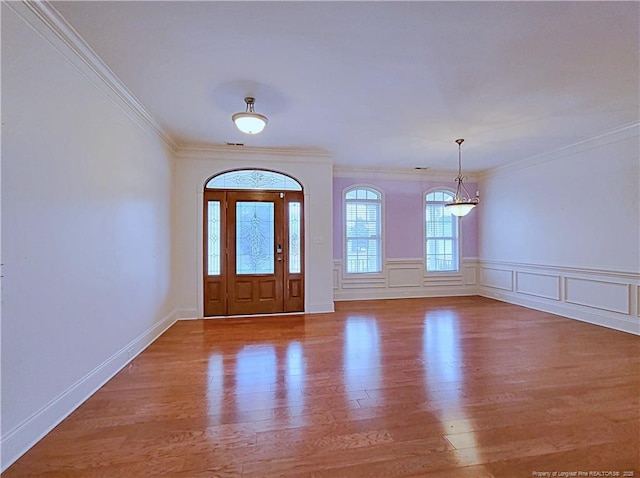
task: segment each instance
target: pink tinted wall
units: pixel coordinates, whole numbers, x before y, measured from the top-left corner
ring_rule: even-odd
[[[452,190],[455,186],[454,181],[442,182],[418,180],[402,180],[334,177],[333,184],[333,255],[334,259],[342,259],[344,229],[343,224],[343,195],[346,188],[355,185],[366,185],[381,191],[383,195],[384,228],[385,259],[413,259],[423,257],[423,234],[424,215],[423,200],[425,192],[438,188]],[[462,258],[476,258],[478,253],[478,212],[474,210],[461,220]],[[476,191],[477,183],[465,183],[470,192]]]

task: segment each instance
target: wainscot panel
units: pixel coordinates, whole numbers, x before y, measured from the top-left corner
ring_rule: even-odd
[[[470,266],[468,265],[464,266],[464,283],[467,285],[476,285],[477,281],[477,267],[475,264]]]
[[[511,291],[513,290],[513,270],[487,267],[482,266],[480,270],[481,278],[481,285],[487,287]]]
[[[390,266],[388,269],[388,287],[421,287],[422,272],[420,267],[412,266]]]
[[[481,282],[478,288],[479,295],[611,328],[622,331],[640,335],[640,274],[623,271],[610,271],[535,264],[515,263],[500,261],[486,261],[478,260],[478,265],[481,275]],[[508,277],[515,277],[515,287],[512,291],[507,288]]]
[[[362,300],[392,298],[433,297],[471,295],[476,295],[478,290],[476,285],[477,269],[477,262],[475,258],[462,260],[461,272],[449,273],[426,273],[424,269],[424,261],[420,258],[386,260],[381,274],[369,275],[345,275],[343,269],[343,261],[334,259],[334,300],[338,301],[351,300]]]
[[[603,310],[628,314],[630,313],[630,285],[621,283],[604,280],[597,280],[569,277],[565,277],[565,300],[569,303],[601,309]]]
[[[544,274],[516,271],[516,292],[529,295],[556,300],[560,300],[561,295],[560,284],[561,286],[560,276],[556,274]]]

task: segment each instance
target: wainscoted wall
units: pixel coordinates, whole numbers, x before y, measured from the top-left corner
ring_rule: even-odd
[[[473,211],[459,222],[461,266],[459,273],[434,273],[426,274],[424,260],[421,256],[424,250],[424,196],[427,191],[438,189],[452,190],[451,173],[430,172],[418,174],[414,171],[383,171],[334,168],[333,193],[333,291],[335,301],[394,298],[471,295],[477,294],[477,263],[478,237],[477,214]],[[366,185],[377,189],[383,193],[383,271],[378,274],[346,274],[343,260],[344,254],[344,190],[354,185]],[[477,186],[472,176],[469,183],[469,189],[476,192]]]
[[[425,274],[424,259],[387,259],[381,274],[345,274],[342,260],[334,260],[333,275],[334,301],[397,298],[474,295],[478,294],[477,283],[478,259],[472,258],[462,259],[460,273],[437,273]]]
[[[640,335],[640,275],[636,274],[592,269],[582,269],[493,261],[479,261],[479,291],[481,295],[568,317]]]
[[[481,182],[483,194],[479,212],[479,294],[640,335],[638,303],[640,278],[640,159],[639,123],[633,123],[601,134],[568,147],[487,172]]]
[[[635,334],[640,335],[640,274],[590,269],[546,266],[498,261],[485,261],[474,259],[462,259],[461,273],[425,274],[423,259],[406,259],[386,260],[382,274],[345,275],[342,261],[334,259],[333,274],[334,300],[338,301],[471,295],[479,295]]]

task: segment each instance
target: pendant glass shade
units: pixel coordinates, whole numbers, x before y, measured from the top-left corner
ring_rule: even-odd
[[[239,112],[232,115],[232,120],[240,131],[246,134],[257,134],[262,132],[268,122],[268,118],[261,114],[255,113],[254,108],[255,99],[251,97],[246,97],[245,100],[247,107],[245,112]]]
[[[257,114],[253,113],[237,113],[233,115],[233,120],[239,130],[247,134],[257,134],[261,132],[265,127],[267,123],[267,118],[262,115]]]
[[[445,205],[445,209],[455,216],[460,217],[466,216],[478,203],[462,202],[463,203],[450,203]]]

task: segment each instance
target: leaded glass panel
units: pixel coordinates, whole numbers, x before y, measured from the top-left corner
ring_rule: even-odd
[[[301,247],[300,243],[301,223],[301,204],[298,202],[289,202],[289,209],[289,273],[301,273]]]
[[[243,202],[237,201],[236,206],[236,274],[274,274],[274,202]]]
[[[221,229],[220,222],[220,201],[208,201],[207,220],[207,233],[208,237],[207,250],[208,275],[220,275],[221,272],[220,267],[220,252],[221,248],[220,244],[220,233]]]
[[[298,182],[290,177],[283,174],[269,171],[259,170],[239,170],[224,173],[217,176],[208,181],[206,188],[211,189],[234,189],[257,190],[284,190],[301,191],[302,187]]]

